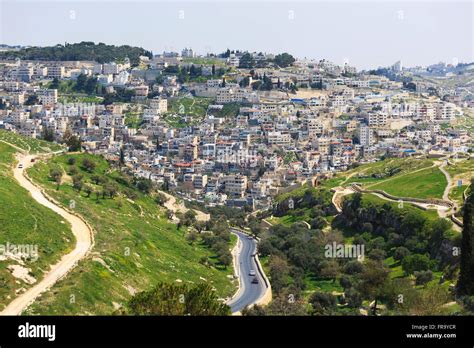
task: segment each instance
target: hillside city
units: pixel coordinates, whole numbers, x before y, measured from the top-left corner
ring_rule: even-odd
[[[348,63],[339,65],[324,59],[319,61],[296,59],[288,53],[274,54],[227,50],[222,54],[199,56],[189,47],[179,52],[165,52],[138,56],[132,64],[129,57],[101,64],[93,61],[58,61],[7,59],[0,60],[0,128],[26,136],[64,142],[65,137],[76,136],[85,150],[115,161],[122,161],[132,168],[136,176],[145,177],[182,196],[211,206],[222,205],[256,210],[270,208],[274,195],[307,182],[313,185],[357,164],[373,162],[383,156],[406,157],[424,154],[434,157],[450,154],[471,152],[471,124],[462,122],[474,109],[473,84],[452,83],[455,77],[473,77],[474,64],[436,64],[426,67],[405,68],[400,61],[387,68],[359,71]],[[16,48],[3,48],[7,52]]]
[[[232,315],[255,316],[278,315],[394,316],[471,315],[474,311],[474,233],[472,222],[474,213],[472,137],[474,129],[474,62],[441,62],[426,66],[406,67],[400,59],[389,66],[360,71],[347,60],[339,64],[327,60],[296,57],[289,52],[252,52],[229,48],[222,52],[198,54],[190,47],[156,54],[143,48],[84,42],[46,47],[0,45],[0,273],[0,315],[170,315],[185,316]]]

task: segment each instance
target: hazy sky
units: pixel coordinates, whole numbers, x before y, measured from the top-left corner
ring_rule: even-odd
[[[24,1],[0,0],[0,44],[51,45],[68,42],[90,41],[141,46],[156,53],[166,50],[180,50],[184,47],[191,47],[199,53],[214,52],[219,53],[227,48],[277,53],[286,51],[296,56],[319,59],[327,58],[341,65],[345,60],[359,68],[387,66],[401,59],[404,66],[424,65],[445,61],[449,63],[474,61],[474,0],[455,1],[325,1],[309,0],[296,2],[263,0],[257,1],[179,1],[145,0],[140,1],[118,0],[43,1],[29,0]]]

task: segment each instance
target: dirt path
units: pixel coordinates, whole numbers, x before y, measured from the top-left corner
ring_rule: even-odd
[[[58,263],[52,265],[49,271],[41,281],[25,292],[14,299],[0,314],[1,315],[19,315],[41,294],[53,286],[58,280],[66,275],[71,270],[75,267],[79,260],[85,257],[92,246],[93,241],[92,237],[93,233],[87,224],[80,218],[70,213],[48,200],[40,188],[31,183],[24,175],[24,171],[33,165],[31,161],[35,156],[31,155],[19,154],[17,156],[18,163],[24,167],[20,169],[18,164],[14,170],[14,177],[22,187],[29,191],[31,195],[37,202],[59,214],[71,224],[72,233],[76,239],[76,245],[73,251],[63,256]]]
[[[452,187],[453,183],[452,179],[450,175],[444,168],[447,164],[444,160],[443,163],[439,166],[439,170],[445,175],[447,182],[446,188],[445,189],[443,193],[443,200],[447,201],[451,201],[454,205],[455,203],[456,202],[452,202],[449,197],[449,194]]]
[[[165,207],[170,210],[174,213],[180,212],[184,213],[189,210],[184,204],[185,203],[178,203],[176,197],[170,194],[163,191],[158,191],[159,193],[164,195],[167,199],[167,200],[164,204]],[[210,218],[210,214],[207,214],[201,211],[194,209],[193,210],[196,214],[196,220],[199,221],[208,221]],[[177,218],[173,216],[173,220],[177,220]]]

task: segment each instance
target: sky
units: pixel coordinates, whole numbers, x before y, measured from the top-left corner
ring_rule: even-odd
[[[474,61],[474,0],[453,1],[435,0],[410,1],[406,0],[389,1],[321,0],[290,1],[276,0],[226,0],[186,1],[154,0],[54,0],[50,1],[34,0],[0,0],[0,44],[45,46],[68,42],[92,41],[118,45],[125,44],[139,46],[157,53],[171,50],[178,51],[187,46],[202,54],[209,52],[220,53],[228,48],[271,53],[288,52],[299,58],[318,59],[328,59],[338,64],[347,63],[361,69],[367,69],[391,65],[401,59],[403,66],[428,65],[442,61],[452,63]]]

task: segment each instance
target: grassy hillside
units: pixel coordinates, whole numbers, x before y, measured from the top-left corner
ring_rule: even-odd
[[[23,280],[14,277],[8,266],[18,265],[31,270],[27,273],[38,281],[43,277],[43,273],[49,269],[49,265],[56,263],[62,255],[73,249],[74,240],[69,225],[62,217],[34,201],[26,190],[21,187],[13,177],[11,168],[15,163],[14,154],[16,150],[0,141],[0,245],[5,246],[9,243],[13,245],[32,245],[38,247],[38,257],[36,261],[26,259],[20,261],[5,257],[0,253],[0,310],[14,298],[16,292],[23,288],[32,286]],[[20,144],[20,140],[32,148],[37,148],[44,145],[31,139],[23,140],[19,137],[15,137],[15,143]],[[6,133],[0,132],[1,136]]]
[[[29,170],[29,175],[46,189],[48,193],[67,206],[71,200],[75,200],[75,208],[95,229],[95,245],[90,256],[84,260],[71,272],[69,276],[56,284],[51,291],[43,295],[30,309],[30,313],[49,314],[109,314],[130,298],[134,292],[148,289],[159,281],[192,283],[207,282],[213,286],[220,297],[230,296],[236,289],[236,283],[232,283],[228,276],[233,273],[230,266],[226,269],[219,265],[213,253],[198,241],[191,244],[185,239],[186,232],[184,227],[178,230],[176,225],[169,222],[163,209],[158,206],[150,195],[145,195],[130,185],[129,178],[118,171],[111,168],[105,160],[96,156],[82,154],[80,155],[64,155],[54,158],[48,163],[39,163]],[[117,187],[118,194],[114,199],[93,193],[89,197],[84,191],[80,193],[73,189],[70,176],[66,174],[58,191],[49,176],[50,170],[55,167],[66,173],[71,170],[68,160],[73,157],[77,162],[74,166],[83,177],[83,181],[99,193],[102,187],[93,183],[94,176],[105,177]],[[97,165],[92,172],[86,171],[82,164],[83,159],[88,159]]]
[[[358,183],[364,185],[369,185],[407,174],[414,171],[429,167],[433,165],[433,161],[428,159],[404,158],[389,158],[384,160],[372,163],[363,164],[345,172],[337,174],[334,178],[328,180],[322,181],[322,185],[329,188],[337,186],[347,186],[353,183]]]
[[[437,167],[431,167],[429,168],[404,175],[397,176],[393,178],[378,183],[366,185],[367,188],[374,189],[380,189],[397,196],[404,197],[429,198],[442,198],[443,193],[447,183],[445,176]]]
[[[368,189],[380,189],[394,195],[407,197],[424,198],[442,198],[443,193],[447,183],[446,179],[442,173],[438,168],[433,166],[434,162],[429,159],[405,158],[389,158],[382,161],[362,165],[343,173],[341,173],[330,179],[321,181],[322,186],[328,188],[339,186],[348,186],[353,183],[357,183]]]
[[[33,154],[38,153],[42,153],[52,151],[58,151],[63,149],[59,144],[54,143],[21,136],[17,134],[4,130],[0,130],[0,141],[5,141]]]

